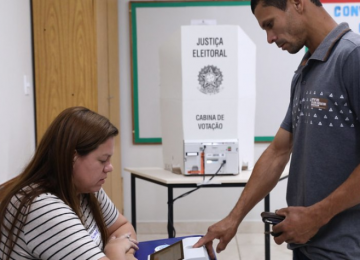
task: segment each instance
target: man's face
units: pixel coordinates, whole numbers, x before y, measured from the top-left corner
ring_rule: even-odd
[[[284,11],[276,7],[270,6],[263,7],[261,1],[256,7],[254,13],[256,17],[261,28],[266,31],[267,35],[267,40],[270,44],[275,42],[279,48],[282,48],[282,50],[287,50],[288,52],[293,54],[296,53],[305,45],[306,33],[305,29],[303,28],[300,15],[296,12],[295,8],[292,4],[288,2],[286,10]]]

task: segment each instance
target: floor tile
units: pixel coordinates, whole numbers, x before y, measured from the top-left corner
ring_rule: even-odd
[[[237,234],[236,237],[239,248],[240,254],[242,260],[261,260],[265,259],[265,248],[264,235],[260,233],[246,233],[244,234]],[[271,248],[270,246],[271,259],[292,260],[292,252],[286,248],[286,244],[278,245],[271,239]]]
[[[238,244],[235,237],[229,243],[226,248],[225,250],[218,254],[216,254],[217,258],[217,260],[236,260],[240,259]],[[213,245],[215,250],[216,247],[219,241],[220,240],[215,240]]]
[[[165,234],[141,234],[137,233],[137,238],[138,242],[154,240],[162,239],[166,239],[167,237],[167,235]]]

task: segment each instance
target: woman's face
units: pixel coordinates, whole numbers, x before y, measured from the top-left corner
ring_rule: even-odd
[[[105,182],[108,173],[112,171],[113,167],[110,161],[111,156],[113,155],[114,149],[114,137],[110,137],[95,150],[91,152],[85,156],[81,156],[75,153],[73,168],[73,180],[75,187],[79,193],[91,193],[99,191],[102,186]]]

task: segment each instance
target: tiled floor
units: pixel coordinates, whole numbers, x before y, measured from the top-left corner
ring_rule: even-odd
[[[246,233],[244,234],[238,233],[234,238],[228,245],[224,251],[217,255],[217,260],[265,260],[264,245],[264,235],[260,233]],[[291,251],[287,249],[285,244],[281,245],[276,245],[272,240],[271,247],[271,260],[292,260],[292,255]],[[138,238],[138,241],[146,241],[151,240],[162,239],[166,238],[166,235],[162,234],[137,234]],[[190,234],[178,234],[177,237],[186,236]],[[217,243],[215,241],[215,246]]]

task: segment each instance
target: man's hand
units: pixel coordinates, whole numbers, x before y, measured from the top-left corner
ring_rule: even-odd
[[[229,216],[209,227],[207,234],[198,241],[193,247],[197,248],[205,245],[207,249],[210,258],[215,260],[215,256],[212,245],[214,239],[219,239],[220,241],[216,248],[216,252],[219,253],[225,249],[227,245],[230,241],[235,235],[237,231],[238,226],[238,222],[233,220]]]
[[[280,223],[274,226],[273,227],[273,233],[283,233],[279,236],[274,238],[275,242],[280,245],[284,242],[288,243],[303,244],[307,242],[317,233],[320,228],[324,223],[320,212],[313,206],[309,207],[290,207],[281,209],[276,211],[276,214],[280,215],[285,216],[285,219]]]

